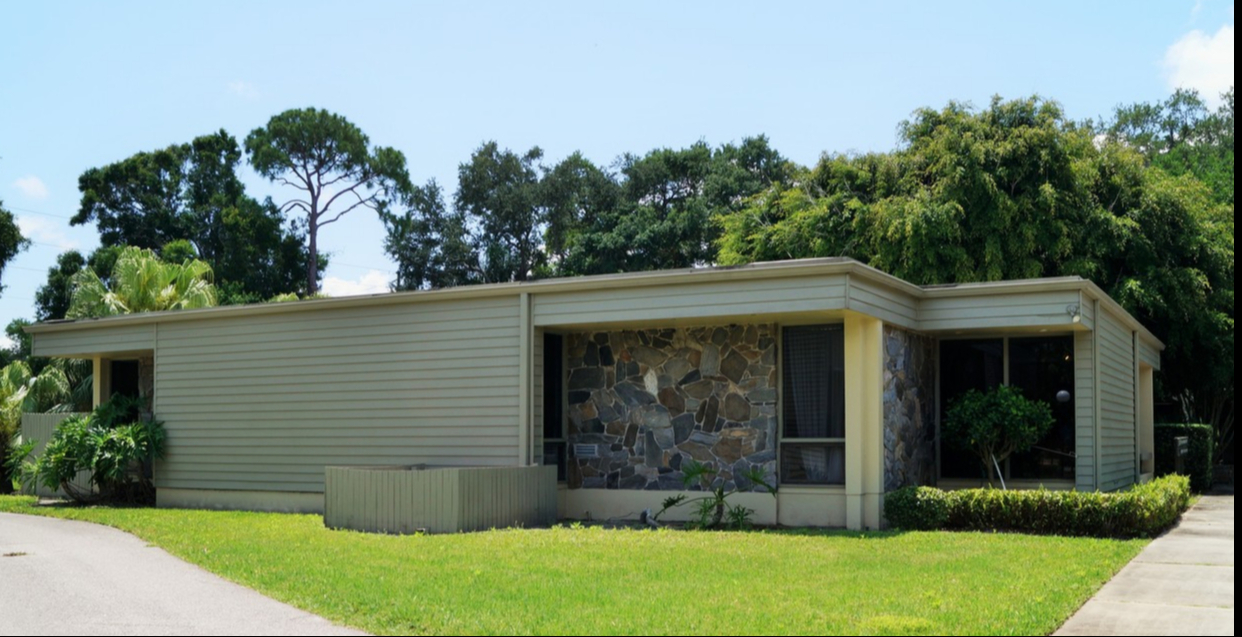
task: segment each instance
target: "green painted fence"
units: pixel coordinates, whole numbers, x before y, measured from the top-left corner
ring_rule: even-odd
[[[74,413],[24,413],[22,417],[21,430],[22,439],[27,441],[31,440],[38,441],[32,456],[37,458],[43,451],[58,425],[65,420],[74,416],[86,416],[90,414]],[[40,497],[65,497],[59,489],[54,490],[40,485],[23,485],[23,492],[32,493]],[[79,473],[73,484],[83,490],[90,490],[90,472],[84,471]]]
[[[543,526],[556,522],[556,468],[547,466],[474,468],[441,468],[417,466],[389,466],[385,467],[327,467],[325,471],[325,525],[331,528],[386,533],[406,534],[419,532],[446,533],[476,531],[497,528]]]

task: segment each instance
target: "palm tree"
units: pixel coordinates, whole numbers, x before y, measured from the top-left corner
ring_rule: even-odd
[[[11,444],[20,427],[23,413],[50,411],[72,411],[78,398],[69,377],[61,366],[49,365],[38,374],[34,374],[26,361],[17,361],[0,370],[0,494],[12,492],[12,480],[6,465]],[[86,382],[87,392],[90,386]]]
[[[92,318],[144,312],[211,307],[218,301],[211,266],[200,260],[192,259],[179,263],[165,263],[152,251],[127,246],[119,256],[107,284],[88,267],[74,276],[74,288],[67,318]]]

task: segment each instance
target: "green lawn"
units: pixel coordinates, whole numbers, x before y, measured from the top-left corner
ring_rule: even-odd
[[[319,516],[302,515],[135,509],[34,507],[31,497],[0,497],[0,511],[45,515],[91,521],[124,529],[190,562],[283,601],[347,625],[382,634],[755,634],[1004,635],[1050,633],[1142,548],[1145,542],[1002,535],[935,533],[752,532],[726,533],[565,528],[490,532],[464,535],[394,537],[325,530]]]

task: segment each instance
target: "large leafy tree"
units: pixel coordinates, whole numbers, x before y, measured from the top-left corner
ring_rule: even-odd
[[[580,153],[576,152],[545,172],[541,185],[542,197],[546,211],[545,248],[553,270],[564,271],[566,261],[571,254],[578,252],[577,245],[583,234],[599,227],[621,204],[621,187],[614,175],[593,163]]]
[[[367,208],[382,212],[394,201],[407,194],[411,188],[404,155],[393,148],[373,146],[367,136],[355,125],[342,116],[321,109],[308,108],[288,110],[272,117],[265,126],[252,131],[244,142],[251,165],[259,174],[276,183],[296,189],[301,193],[278,207],[281,212],[298,211],[305,216],[309,258],[306,267],[306,294],[318,292],[319,265],[318,236],[320,230],[358,208]]]
[[[1234,181],[1233,151],[1234,139],[1234,92],[1232,88],[1222,96],[1221,105],[1215,112],[1211,110],[1198,92],[1191,90],[1178,90],[1166,100],[1156,103],[1139,103],[1118,108],[1113,118],[1102,126],[1101,132],[1142,152],[1151,163],[1174,175],[1191,174],[1212,188],[1214,199],[1220,203],[1233,205]]]
[[[580,234],[574,250],[566,259],[565,268],[571,274],[598,274],[628,271],[683,268],[710,260],[711,208],[702,195],[711,166],[711,148],[701,142],[685,149],[657,149],[644,156],[626,155],[620,162],[622,200],[615,209],[599,218],[595,226]]]
[[[399,263],[395,289],[420,289],[488,282],[523,281],[564,270],[567,257],[575,251],[580,235],[613,213],[620,201],[620,187],[613,177],[577,152],[550,168],[539,164],[543,152],[536,147],[520,155],[489,141],[474,152],[469,162],[459,165],[459,183],[451,211],[446,204],[441,189],[433,182],[412,192],[400,214],[388,210],[381,214],[388,231],[384,249]]]
[[[684,149],[657,149],[643,156],[627,155],[620,160],[620,199],[614,207],[585,221],[582,228],[570,237],[571,246],[561,265],[565,274],[597,274],[628,271],[683,268],[714,262],[719,228],[712,218],[736,210],[754,195],[775,184],[787,184],[794,168],[770,146],[766,137],[747,138],[740,146],[726,145],[714,150],[702,141]]]
[[[18,253],[29,245],[29,240],[23,236],[12,213],[4,208],[3,200],[0,200],[0,281],[2,281],[5,268]],[[5,287],[0,284],[0,293]]]
[[[106,283],[92,270],[87,268],[75,275],[68,318],[92,318],[144,312],[212,307],[217,303],[217,292],[212,280],[212,270],[207,263],[197,260],[174,263],[163,262],[153,251],[130,247],[121,252]]]
[[[386,227],[385,250],[397,263],[396,278],[392,284],[393,289],[399,291],[452,287],[478,282],[478,260],[470,241],[465,217],[458,212],[447,210],[441,187],[433,180],[421,187],[414,187],[404,203],[404,210],[400,213],[390,210],[381,211],[380,216]]]
[[[95,222],[105,247],[133,246],[162,252],[166,246],[188,240],[196,256],[212,266],[229,302],[257,300],[282,293],[301,291],[309,260],[300,229],[286,222],[278,208],[269,201],[260,202],[247,195],[236,171],[242,156],[237,140],[223,130],[196,138],[188,143],[136,154],[118,162],[86,171],[78,180],[82,196],[81,207],[70,223],[77,225]],[[49,292],[57,288],[58,282],[48,279]]]
[[[64,318],[69,308],[72,294],[72,283],[74,276],[87,265],[86,258],[77,250],[70,250],[59,255],[56,264],[49,269],[46,283],[37,289],[35,299],[35,315],[37,322]]]
[[[494,142],[487,142],[472,154],[470,162],[459,165],[459,185],[454,199],[456,209],[474,224],[471,241],[479,258],[480,281],[488,283],[530,280],[547,264],[542,245],[547,216],[542,194],[539,161],[544,154],[537,146],[520,155],[509,150],[503,150]]]
[[[1097,127],[1069,121],[1056,103],[1032,98],[1009,101],[995,100],[983,111],[958,103],[939,110],[923,109],[901,127],[903,146],[892,153],[860,156],[826,156],[814,169],[800,172],[788,186],[779,184],[748,200],[739,210],[720,215],[719,261],[726,264],[786,258],[848,255],[917,283],[932,284],[1068,275],[1089,276],[1168,343],[1162,380],[1163,394],[1185,406],[1184,418],[1214,422],[1224,439],[1233,434],[1233,208],[1218,191],[1205,186],[1190,169],[1166,170],[1159,165],[1167,153],[1149,154],[1148,144],[1169,144],[1170,135],[1128,138],[1134,132],[1100,136]],[[1188,134],[1171,125],[1173,143]]]
[[[31,323],[28,319],[16,318],[11,320],[3,332],[9,341],[9,345],[5,347],[0,347],[0,367],[4,367],[15,361],[28,360],[31,347],[31,338],[23,329]]]

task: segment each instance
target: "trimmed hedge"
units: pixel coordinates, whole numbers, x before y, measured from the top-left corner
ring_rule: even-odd
[[[907,487],[887,494],[885,501],[885,515],[893,526],[908,530],[935,530],[945,528],[948,523],[950,516],[947,492],[932,487]]]
[[[1054,535],[1125,538],[1155,536],[1173,524],[1189,505],[1191,492],[1188,478],[1182,476],[1167,476],[1122,492],[1112,493],[1067,491],[974,489],[947,492],[927,487],[909,487],[887,494],[885,501],[885,514],[892,527],[909,530],[928,530],[937,529],[994,532],[999,531]]]
[[[1214,484],[1214,431],[1211,425],[1201,424],[1161,424],[1155,426],[1155,470],[1157,476],[1174,474],[1176,449],[1174,439],[1183,436],[1188,437],[1188,455],[1185,460],[1185,472],[1190,479],[1191,487],[1195,492],[1202,493],[1209,491]]]

